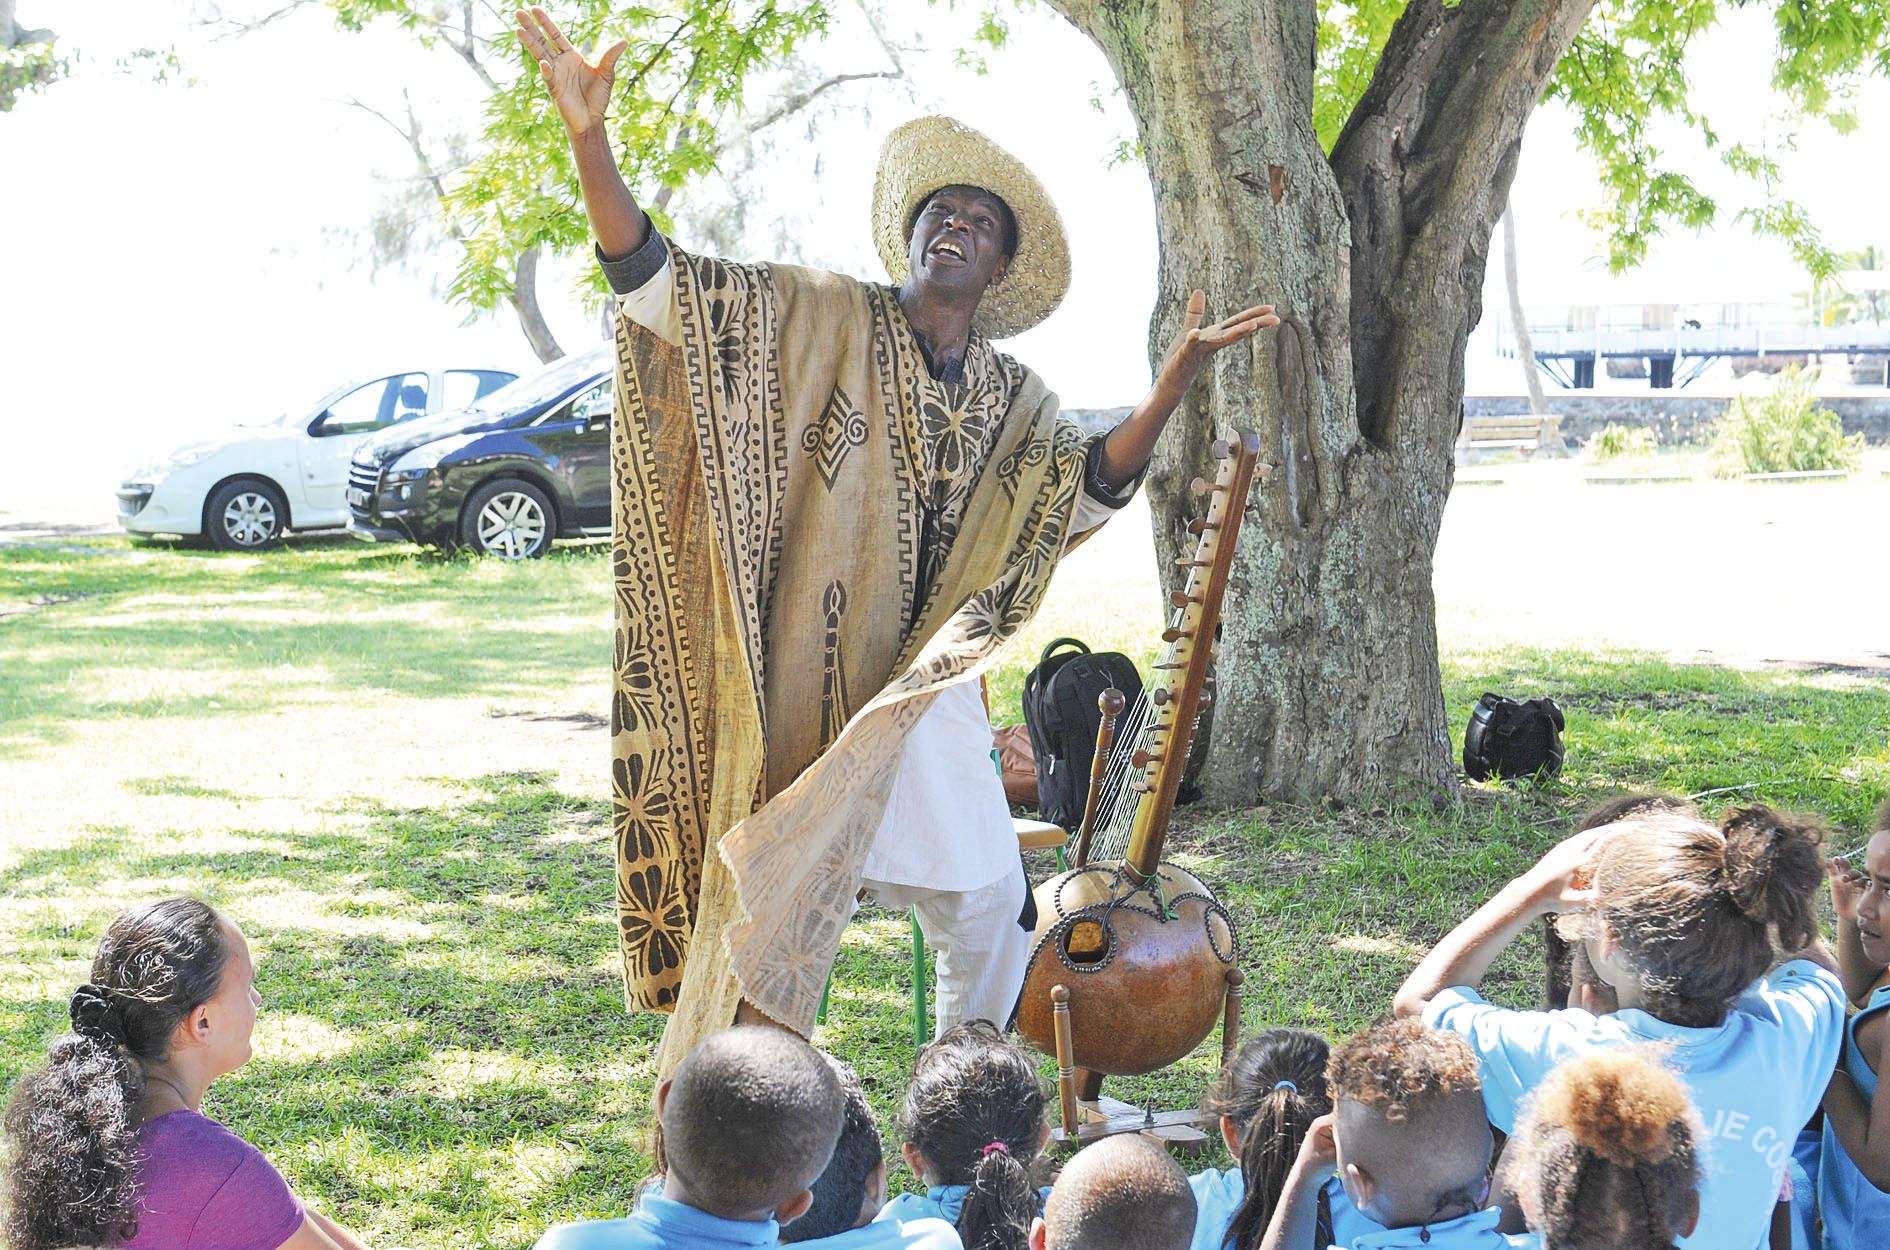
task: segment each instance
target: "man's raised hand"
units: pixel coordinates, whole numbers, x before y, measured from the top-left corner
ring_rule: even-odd
[[[1271,305],[1253,306],[1204,328],[1206,299],[1204,291],[1197,289],[1191,293],[1182,329],[1166,354],[1157,379],[1157,387],[1172,391],[1177,402],[1209,358],[1223,348],[1245,339],[1259,330],[1277,326],[1280,322]]]
[[[604,51],[593,66],[578,52],[553,20],[540,8],[515,11],[519,40],[538,63],[548,89],[571,135],[580,136],[604,122],[613,83],[616,63],[629,44],[621,39]]]

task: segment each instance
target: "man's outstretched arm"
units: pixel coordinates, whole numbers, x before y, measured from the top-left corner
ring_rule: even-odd
[[[564,121],[573,151],[588,216],[599,247],[606,257],[622,257],[640,248],[648,234],[648,220],[625,183],[611,153],[605,121],[617,61],[629,45],[621,39],[604,51],[594,66],[579,53],[542,8],[516,11],[518,37],[539,65],[548,90]]]
[[[1271,306],[1254,306],[1205,328],[1201,325],[1205,312],[1205,292],[1196,289],[1190,297],[1183,329],[1166,354],[1149,394],[1104,440],[1100,473],[1107,488],[1118,489],[1135,479],[1147,466],[1160,433],[1185,396],[1203,366],[1214,353],[1244,339],[1259,330],[1280,324]]]

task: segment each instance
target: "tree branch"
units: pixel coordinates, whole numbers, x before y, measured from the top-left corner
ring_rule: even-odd
[[[1399,418],[1407,371],[1456,354],[1481,313],[1481,283],[1492,232],[1508,195],[1523,129],[1560,58],[1596,2],[1590,0],[1413,0],[1395,25],[1373,78],[1333,149],[1331,160],[1353,228],[1352,339],[1361,433],[1381,446],[1432,447],[1452,431],[1406,430]],[[1411,312],[1420,307],[1445,314],[1418,320]],[[1441,304],[1428,294],[1440,288],[1454,292]]]
[[[361,110],[380,120],[402,137],[408,144],[416,160],[421,176],[431,186],[438,201],[444,206],[447,192],[442,175],[435,168],[420,138],[420,127],[408,94],[404,88],[402,93],[409,123],[404,127],[388,115],[356,98],[351,98],[348,102],[350,106]],[[466,236],[452,217],[448,216],[444,220],[444,226],[450,237],[462,244]]]

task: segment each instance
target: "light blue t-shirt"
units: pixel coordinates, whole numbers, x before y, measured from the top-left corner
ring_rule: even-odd
[[[797,1244],[824,1250],[962,1250],[962,1243],[954,1226],[939,1218],[897,1219],[883,1212],[866,1225],[824,1238],[811,1239]]]
[[[1240,1168],[1205,1170],[1190,1177],[1190,1184],[1196,1200],[1197,1218],[1190,1250],[1223,1250],[1234,1218],[1245,1197],[1245,1184]],[[1337,1176],[1328,1178],[1323,1188],[1332,1218],[1334,1242],[1349,1246],[1354,1238],[1385,1230],[1357,1212]]]
[[[955,1227],[962,1211],[968,1185],[930,1186],[925,1195],[901,1194],[890,1200],[882,1209],[876,1220],[890,1219],[909,1221],[928,1218],[941,1219]],[[1039,1190],[1036,1214],[1040,1215],[1050,1192],[1049,1186]]]
[[[1492,1006],[1467,987],[1450,987],[1430,1001],[1423,1022],[1464,1035],[1478,1055],[1487,1114],[1498,1128],[1512,1133],[1523,1101],[1556,1066],[1571,1058],[1619,1046],[1654,1043],[1667,1049],[1666,1058],[1684,1080],[1706,1127],[1700,1221],[1693,1235],[1678,1242],[1686,1250],[1751,1250],[1765,1243],[1796,1135],[1819,1103],[1836,1063],[1844,1018],[1844,994],[1836,976],[1808,962],[1792,961],[1748,989],[1716,1027],[1690,1028],[1669,1024],[1635,1008],[1597,1017],[1583,1010],[1519,1011]]]
[[[1827,1118],[1824,1128],[1817,1182],[1819,1214],[1823,1223],[1823,1246],[1828,1250],[1847,1250],[1890,1246],[1890,1195],[1876,1188],[1862,1173],[1839,1141]],[[1867,1107],[1876,1095],[1881,1073],[1874,1073],[1856,1040],[1856,1025],[1868,1015],[1890,1008],[1890,985],[1877,989],[1846,1029],[1845,1067]]]
[[[1540,1233],[1504,1234],[1497,1230],[1503,1214],[1499,1207],[1491,1207],[1443,1223],[1386,1230],[1359,1236],[1349,1242],[1336,1244],[1331,1250],[1545,1250]]]
[[[720,1250],[725,1247],[771,1247],[779,1243],[779,1226],[775,1220],[741,1221],[720,1218],[652,1192],[643,1194],[630,1217],[616,1219],[585,1221],[556,1225],[546,1231],[535,1244],[535,1250]]]

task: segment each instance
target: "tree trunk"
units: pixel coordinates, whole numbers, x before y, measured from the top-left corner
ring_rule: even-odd
[[[536,279],[540,249],[533,244],[522,251],[517,260],[513,290],[509,299],[517,315],[521,329],[541,363],[549,363],[563,357],[566,353],[558,343],[542,313],[536,293]]]
[[[1548,411],[1526,317],[1520,298],[1518,265],[1513,206],[1506,202],[1502,217],[1505,274],[1510,317],[1518,348],[1519,361],[1523,371],[1532,413],[1541,417]]]
[[[1257,489],[1228,592],[1213,739],[1203,784],[1211,797],[1244,804],[1264,795],[1358,797],[1405,789],[1441,795],[1455,788],[1450,729],[1442,701],[1431,577],[1433,552],[1453,473],[1452,446],[1462,415],[1464,344],[1477,319],[1490,235],[1512,176],[1523,123],[1592,0],[1412,0],[1393,34],[1375,79],[1329,160],[1310,125],[1317,7],[1313,0],[1056,0],[1057,6],[1104,49],[1125,88],[1151,172],[1161,241],[1159,294],[1149,344],[1155,360],[1175,333],[1189,290],[1206,289],[1211,317],[1264,298],[1277,305],[1283,324],[1244,350],[1222,352],[1161,441],[1148,481],[1165,589],[1177,588],[1188,522],[1199,505],[1187,484],[1211,473],[1208,445],[1224,429],[1258,430],[1273,477]]]

